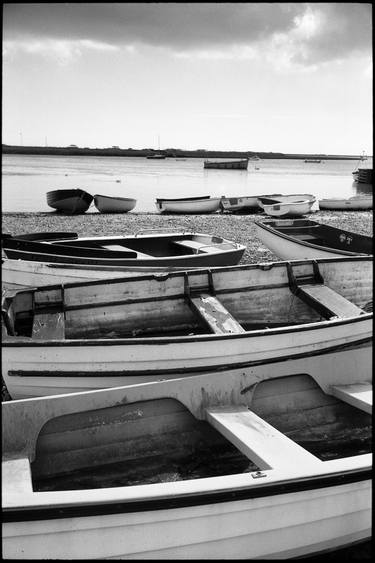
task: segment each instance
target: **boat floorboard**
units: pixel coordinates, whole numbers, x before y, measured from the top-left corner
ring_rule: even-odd
[[[194,296],[190,296],[190,302],[193,308],[203,320],[209,326],[213,333],[217,334],[238,333],[245,332],[245,330],[223,305],[217,298],[207,293],[203,293]]]
[[[34,319],[32,331],[32,338],[50,340],[60,340],[65,338],[65,320],[63,312],[55,312],[53,313],[39,313],[35,314]]]
[[[229,406],[225,407],[214,407],[206,408],[206,420],[220,432],[261,469],[284,468],[299,466],[301,468],[310,468],[312,464],[322,463],[318,458],[303,448],[244,406]]]

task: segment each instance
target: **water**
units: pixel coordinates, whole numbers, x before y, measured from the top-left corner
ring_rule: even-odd
[[[156,197],[187,197],[207,195],[216,196],[240,196],[273,193],[312,193],[318,199],[330,197],[348,197],[366,192],[366,184],[359,187],[353,183],[352,172],[357,165],[357,161],[329,160],[318,163],[306,163],[302,160],[272,159],[249,162],[248,170],[204,170],[202,158],[151,160],[141,157],[50,156],[36,155],[3,155],[2,178],[2,212],[47,212],[52,210],[46,203],[46,194],[49,190],[79,188],[93,194],[136,198],[137,202],[134,212],[156,212],[155,201]],[[363,163],[365,167],[372,167],[372,158]],[[88,212],[97,212],[93,203]]]

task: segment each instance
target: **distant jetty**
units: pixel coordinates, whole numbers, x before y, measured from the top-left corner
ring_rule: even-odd
[[[166,158],[226,158],[255,160],[259,159],[301,159],[348,160],[358,160],[358,155],[338,155],[316,154],[291,154],[276,152],[242,151],[220,151],[199,149],[195,150],[189,150],[169,148],[164,150],[142,149],[131,149],[133,148],[122,149],[118,147],[100,148],[79,147],[74,145],[63,147],[27,146],[22,146],[2,144],[2,154],[52,155],[75,156],[98,156],[155,158],[155,154],[162,155]]]

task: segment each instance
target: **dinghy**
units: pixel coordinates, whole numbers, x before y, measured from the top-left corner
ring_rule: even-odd
[[[3,295],[2,312],[3,331],[2,346],[2,376],[12,399],[73,392],[210,373],[236,373],[240,377],[246,369],[260,379],[265,372],[315,375],[319,373],[341,377],[361,371],[365,377],[372,375],[372,257],[357,257],[308,260],[196,270],[140,276],[114,280],[71,283],[24,290]]]
[[[373,200],[372,196],[361,195],[357,195],[346,199],[336,198],[327,199],[323,199],[319,200],[318,204],[320,209],[335,210],[367,210],[373,208]]]
[[[2,521],[2,552],[5,559],[233,559],[285,559],[307,556],[348,546],[371,539],[372,425],[372,384],[361,369],[344,373],[321,369],[309,376],[303,368],[299,374],[289,375],[287,367],[281,369],[272,367],[255,374],[250,368],[238,374],[218,373],[84,393],[2,403]]]
[[[304,219],[297,219],[293,220],[259,221],[254,222],[257,236],[267,248],[282,260],[350,256],[362,254],[369,255],[373,254],[373,241],[372,237],[359,234]]]
[[[94,197],[94,204],[98,211],[102,213],[126,213],[130,211],[134,208],[136,204],[136,200],[131,198],[116,197],[112,197],[101,195],[96,194]]]
[[[243,196],[239,197],[221,197],[221,205],[222,211],[227,211],[233,213],[241,213],[245,214],[248,213],[252,213],[260,211],[258,200],[259,196]]]
[[[219,197],[212,198],[209,196],[200,196],[202,197],[180,198],[174,199],[156,198],[156,207],[159,213],[186,214],[202,214],[213,213],[219,210],[221,198]]]
[[[168,268],[175,267],[181,268],[190,267],[233,265],[239,262],[244,252],[246,247],[218,236],[191,232],[163,232],[150,230],[139,234],[122,236],[80,237],[75,233],[34,233],[14,236],[8,235],[2,235],[2,248],[8,258],[32,261],[76,265],[122,267],[164,267]]]
[[[54,209],[59,212],[67,214],[78,214],[86,212],[93,200],[93,196],[82,189],[60,189],[47,192],[47,204]]]
[[[239,159],[241,160],[218,161],[212,161],[204,160],[204,169],[216,169],[239,170],[246,170],[248,167],[248,159]]]
[[[295,198],[297,199],[290,199],[290,201],[278,202],[267,204],[263,200],[263,209],[264,213],[270,216],[277,217],[299,217],[311,213],[311,209],[313,204],[310,200],[302,200]]]

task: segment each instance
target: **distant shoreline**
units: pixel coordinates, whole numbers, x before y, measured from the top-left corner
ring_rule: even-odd
[[[44,155],[81,156],[141,157],[145,157],[160,154],[166,157],[175,159],[184,158],[249,158],[250,160],[256,157],[260,159],[302,159],[337,160],[359,160],[361,155],[338,155],[316,154],[295,154],[268,152],[238,151],[191,150],[175,149],[171,148],[162,150],[146,149],[123,149],[115,147],[107,148],[83,148],[74,146],[60,147],[20,146],[15,146],[2,144],[2,154]]]

